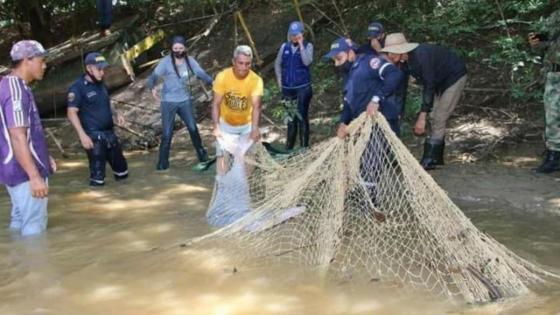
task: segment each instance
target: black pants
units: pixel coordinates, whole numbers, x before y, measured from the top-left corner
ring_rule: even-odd
[[[97,9],[99,18],[99,25],[101,29],[109,29],[112,23],[112,0],[96,0]]]
[[[299,128],[300,147],[309,147],[309,117],[308,112],[310,103],[313,93],[311,85],[305,87],[294,89],[289,89],[283,88],[282,92],[284,100],[293,100],[297,101],[297,110],[300,116],[300,117],[295,116],[292,121],[288,123],[286,147],[288,149],[292,149],[294,148]]]
[[[115,180],[120,180],[128,177],[128,169],[127,162],[123,154],[121,146],[116,136],[113,131],[104,131],[89,134],[94,144],[93,149],[86,150],[89,162],[90,176],[90,184],[95,185],[103,185],[105,177],[105,167],[107,161],[112,169]]]

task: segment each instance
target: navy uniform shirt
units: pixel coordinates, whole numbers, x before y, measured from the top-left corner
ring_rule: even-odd
[[[391,97],[404,80],[404,74],[400,69],[386,60],[379,56],[368,54],[363,55],[359,55],[357,59],[350,70],[344,89],[344,105],[341,117],[341,122],[348,124],[366,110],[368,105],[372,101],[377,101],[380,106],[379,111],[388,119],[394,119],[398,118],[402,111],[402,104]]]
[[[450,49],[432,44],[421,44],[409,53],[409,58],[407,62],[407,72],[411,75],[423,85],[423,98],[421,111],[426,112],[430,112],[432,108],[435,96],[440,95],[448,88],[458,81],[462,77],[467,74],[465,61]]]
[[[78,115],[83,128],[86,133],[90,135],[95,132],[108,131],[113,130],[113,121],[109,95],[107,88],[103,83],[93,83],[86,80],[84,75],[83,75],[70,86],[68,94],[68,107],[74,107],[79,109]]]

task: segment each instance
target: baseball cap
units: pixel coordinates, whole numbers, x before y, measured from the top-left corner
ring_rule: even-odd
[[[186,41],[185,37],[184,37],[180,35],[175,35],[177,36],[173,36],[171,43],[172,47],[175,44],[181,44],[186,47]]]
[[[331,59],[341,52],[346,51],[357,48],[354,43],[350,40],[346,38],[342,37],[340,37],[332,43],[330,47],[330,51],[325,55],[322,57],[325,59]]]
[[[291,23],[289,27],[288,34],[291,36],[302,34],[304,30],[304,26],[301,22],[297,21],[295,21]]]
[[[12,61],[17,61],[22,60],[28,58],[32,58],[41,56],[45,56],[47,53],[43,46],[38,42],[34,40],[23,40],[19,41],[13,45],[10,52],[10,56]]]
[[[84,60],[85,65],[94,65],[97,67],[102,69],[107,67],[109,65],[104,56],[99,53],[100,52],[92,52],[87,54]]]
[[[373,38],[377,37],[383,33],[384,33],[384,28],[382,24],[378,22],[373,22],[369,24],[368,29],[368,34],[367,32],[368,38]]]

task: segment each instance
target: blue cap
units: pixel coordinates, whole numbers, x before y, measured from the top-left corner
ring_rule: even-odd
[[[172,47],[175,44],[181,44],[186,47],[186,41],[185,37],[184,37],[180,35],[177,35],[173,37],[171,43]]]
[[[368,34],[367,32],[368,38],[373,38],[377,37],[383,33],[384,33],[384,28],[382,24],[378,22],[373,22],[369,24],[368,29]]]
[[[353,42],[349,39],[342,37],[340,37],[330,45],[330,50],[327,54],[322,57],[325,59],[331,59],[341,52],[345,52],[357,48]]]
[[[296,35],[301,34],[304,32],[304,26],[301,22],[297,21],[295,21],[290,24],[288,32],[288,35],[292,36]]]
[[[102,69],[107,67],[109,65],[104,56],[102,55],[98,52],[92,52],[87,54],[84,60],[85,65],[94,65],[98,68]]]

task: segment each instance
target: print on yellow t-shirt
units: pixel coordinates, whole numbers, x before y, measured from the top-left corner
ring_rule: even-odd
[[[215,93],[224,96],[220,105],[220,117],[227,123],[233,126],[238,126],[251,123],[253,106],[252,101],[253,96],[263,96],[263,81],[257,74],[251,71],[245,79],[241,80],[234,76],[233,68],[227,68],[218,74],[214,82],[213,91]]]

